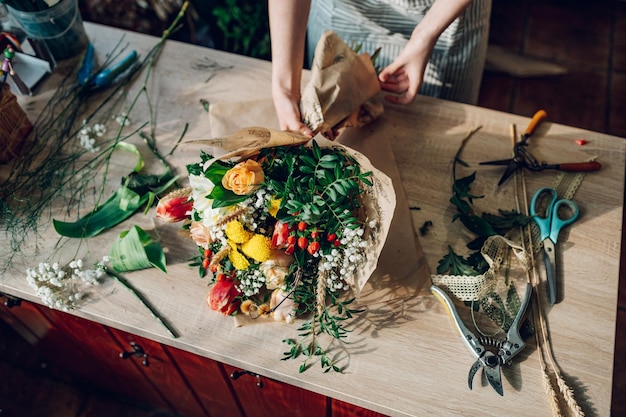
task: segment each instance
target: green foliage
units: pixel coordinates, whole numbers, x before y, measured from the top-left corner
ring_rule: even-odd
[[[301,373],[309,369],[311,360],[319,358],[321,366],[325,373],[332,371],[337,372],[341,372],[341,368],[335,364],[335,362],[321,345],[318,336],[322,334],[326,334],[337,340],[344,339],[350,331],[344,326],[344,322],[364,310],[360,309],[352,309],[347,307],[354,302],[354,298],[344,301],[340,301],[333,296],[333,301],[330,308],[324,307],[321,313],[316,312],[313,318],[304,322],[298,329],[300,340],[288,339],[282,340],[290,347],[289,351],[284,352],[282,360],[295,359],[300,357],[301,355],[305,357],[303,362],[300,366],[299,371]]]
[[[215,0],[212,12],[214,23],[219,32],[214,32],[216,46],[220,49],[231,52],[264,59],[270,59],[270,44],[268,14],[266,1],[246,0]]]
[[[326,233],[334,233],[343,228],[355,229],[360,226],[359,219],[354,210],[358,209],[358,196],[361,192],[361,183],[371,186],[371,172],[361,173],[359,164],[348,154],[327,148],[321,149],[314,140],[311,151],[303,146],[295,148],[291,147],[277,148],[262,151],[262,155],[271,157],[282,162],[279,166],[270,166],[266,177],[270,177],[268,187],[281,201],[281,209],[291,225],[301,221],[312,224],[325,220],[324,229]],[[352,206],[352,211],[346,208]]]
[[[458,255],[453,251],[452,247],[448,246],[448,254],[443,257],[439,262],[437,269],[437,274],[444,274],[466,276],[478,275],[479,273],[474,267],[471,262]]]
[[[464,177],[457,178],[457,164],[466,168],[470,166],[460,158],[462,149],[475,130],[463,141],[454,159],[452,174],[453,178],[452,195],[449,201],[456,207],[457,211],[453,217],[453,222],[458,219],[470,231],[476,235],[475,239],[467,244],[468,248],[474,251],[466,258],[456,254],[449,245],[447,254],[440,261],[437,268],[437,273],[464,276],[472,276],[485,273],[489,267],[480,251],[486,239],[493,235],[504,235],[512,229],[527,225],[532,218],[513,211],[498,210],[499,215],[487,213],[478,214],[474,211],[473,204],[474,200],[485,197],[472,194],[471,187],[476,179],[476,172]],[[515,286],[508,282],[508,274],[505,283],[508,287],[505,301],[498,293],[492,292],[482,297],[478,303],[471,303],[471,307],[477,312],[480,307],[504,332],[509,329],[521,304]],[[533,330],[527,319],[521,329],[524,337],[531,335]]]
[[[479,196],[471,193],[471,187],[476,179],[476,172],[464,177],[456,179],[456,165],[469,166],[456,155],[453,170],[453,178],[452,195],[449,201],[456,207],[457,211],[453,217],[452,222],[459,220],[468,230],[476,235],[475,239],[467,244],[467,247],[472,250],[480,250],[485,240],[490,236],[498,234],[503,235],[513,228],[526,225],[532,219],[529,217],[513,211],[498,210],[499,215],[487,213],[477,214],[474,210],[473,205],[474,199],[484,198],[484,196]],[[480,269],[475,270],[479,273]]]

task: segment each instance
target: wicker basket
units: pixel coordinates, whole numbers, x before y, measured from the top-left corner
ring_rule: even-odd
[[[33,128],[25,113],[20,106],[14,94],[12,93],[8,84],[4,84],[1,91],[0,96],[0,163],[7,163],[18,155],[22,142]]]

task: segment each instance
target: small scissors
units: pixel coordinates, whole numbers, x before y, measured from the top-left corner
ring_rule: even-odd
[[[557,296],[556,275],[556,263],[555,246],[557,242],[559,233],[562,228],[574,222],[579,217],[579,209],[576,203],[568,199],[557,199],[557,192],[554,188],[545,187],[539,189],[532,198],[530,212],[539,228],[544,250],[544,261],[546,270],[547,278],[548,299],[551,304],[555,304]],[[540,215],[537,211],[542,210],[541,203],[545,202],[545,198],[550,199],[545,210],[545,216]],[[561,218],[559,212],[562,207],[566,207],[569,210],[561,210],[561,212],[570,217]]]
[[[503,388],[501,374],[501,366],[509,364],[514,357],[525,348],[526,344],[520,334],[519,329],[525,317],[532,293],[532,286],[526,283],[524,299],[513,321],[506,334],[506,338],[502,340],[485,336],[478,337],[465,326],[458,313],[451,299],[445,291],[435,285],[430,286],[430,291],[442,304],[445,308],[456,329],[460,334],[466,346],[474,356],[476,360],[470,369],[468,376],[468,385],[471,391],[475,374],[482,368],[489,384],[499,395],[503,396]]]

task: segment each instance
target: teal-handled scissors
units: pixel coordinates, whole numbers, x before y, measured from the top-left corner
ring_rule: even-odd
[[[532,198],[530,212],[538,226],[540,231],[540,238],[543,244],[544,254],[544,260],[547,278],[548,299],[551,304],[555,304],[557,297],[556,272],[556,262],[555,247],[561,229],[566,226],[574,222],[579,217],[579,209],[576,203],[568,199],[558,199],[557,192],[554,188],[545,187],[539,189]],[[546,200],[549,203],[545,207]]]

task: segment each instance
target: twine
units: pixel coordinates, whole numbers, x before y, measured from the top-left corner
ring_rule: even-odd
[[[32,128],[32,125],[17,101],[16,96],[12,93],[8,84],[4,84],[0,96],[0,113],[3,117],[0,117],[0,162],[5,162],[17,156],[21,142],[25,138]]]

